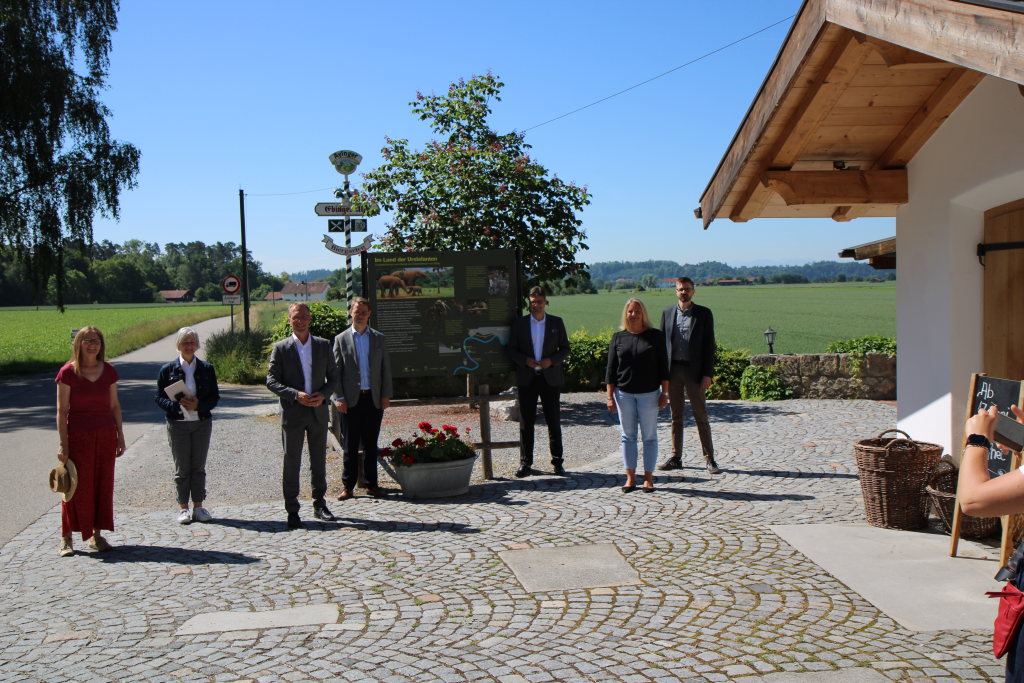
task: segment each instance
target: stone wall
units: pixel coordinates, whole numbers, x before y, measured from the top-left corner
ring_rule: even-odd
[[[814,354],[774,355],[765,354],[750,356],[750,364],[756,366],[776,366],[781,380],[793,389],[793,398],[826,398],[830,399],[861,398],[880,400],[896,400],[896,358],[882,354],[868,353],[859,361],[859,370],[854,377],[852,354]]]

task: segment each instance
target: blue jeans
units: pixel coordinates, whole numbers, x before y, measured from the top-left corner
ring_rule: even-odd
[[[657,461],[658,451],[657,423],[658,403],[661,392],[657,390],[648,393],[634,394],[615,389],[615,399],[620,420],[621,439],[623,463],[626,469],[637,469],[638,449],[637,443],[638,431],[642,432],[644,472],[653,472]]]

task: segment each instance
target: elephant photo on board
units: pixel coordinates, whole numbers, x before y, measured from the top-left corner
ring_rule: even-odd
[[[391,275],[380,276],[378,283],[378,287],[380,288],[381,298],[385,298],[387,290],[390,290],[390,296],[393,298],[397,296],[397,291],[399,288],[407,292],[407,287],[401,278]]]

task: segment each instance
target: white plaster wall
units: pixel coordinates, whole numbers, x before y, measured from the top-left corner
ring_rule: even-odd
[[[942,444],[950,452],[961,442],[971,372],[982,372],[983,270],[976,257],[976,245],[983,240],[983,211],[1024,197],[1024,100],[1015,83],[988,76],[938,130],[909,164],[909,202],[897,211],[897,253],[898,257],[897,322],[899,349],[898,378],[898,423],[915,439]]]

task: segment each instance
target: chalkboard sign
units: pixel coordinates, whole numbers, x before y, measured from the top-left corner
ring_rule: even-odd
[[[991,477],[1001,476],[1012,470],[1012,450],[1020,450],[1020,440],[1019,431],[1021,427],[1010,409],[1010,405],[1019,405],[1021,400],[1021,381],[989,377],[981,375],[976,378],[971,410],[972,416],[980,410],[987,410],[995,404],[1000,415],[1006,417],[998,422],[995,441],[1007,447],[1001,450],[994,443],[989,453],[988,468]]]
[[[1024,425],[1020,424],[1010,410],[1011,405],[1023,406],[1024,398],[1021,381],[989,377],[982,374],[973,374],[971,381],[970,399],[967,414],[968,419],[980,410],[986,410],[996,405],[999,413],[995,431],[995,441],[1005,447],[1001,451],[994,442],[989,454],[988,469],[990,477],[997,477],[1006,474],[1020,465],[1020,452],[1024,439]],[[1017,528],[1017,522],[1022,515],[1007,515],[1001,519],[1002,531],[1000,565],[1006,565],[1013,547],[1012,529]],[[958,486],[951,529],[950,557],[955,557],[961,530],[963,512],[960,505],[960,490]],[[964,433],[963,437],[965,446],[968,434]]]

